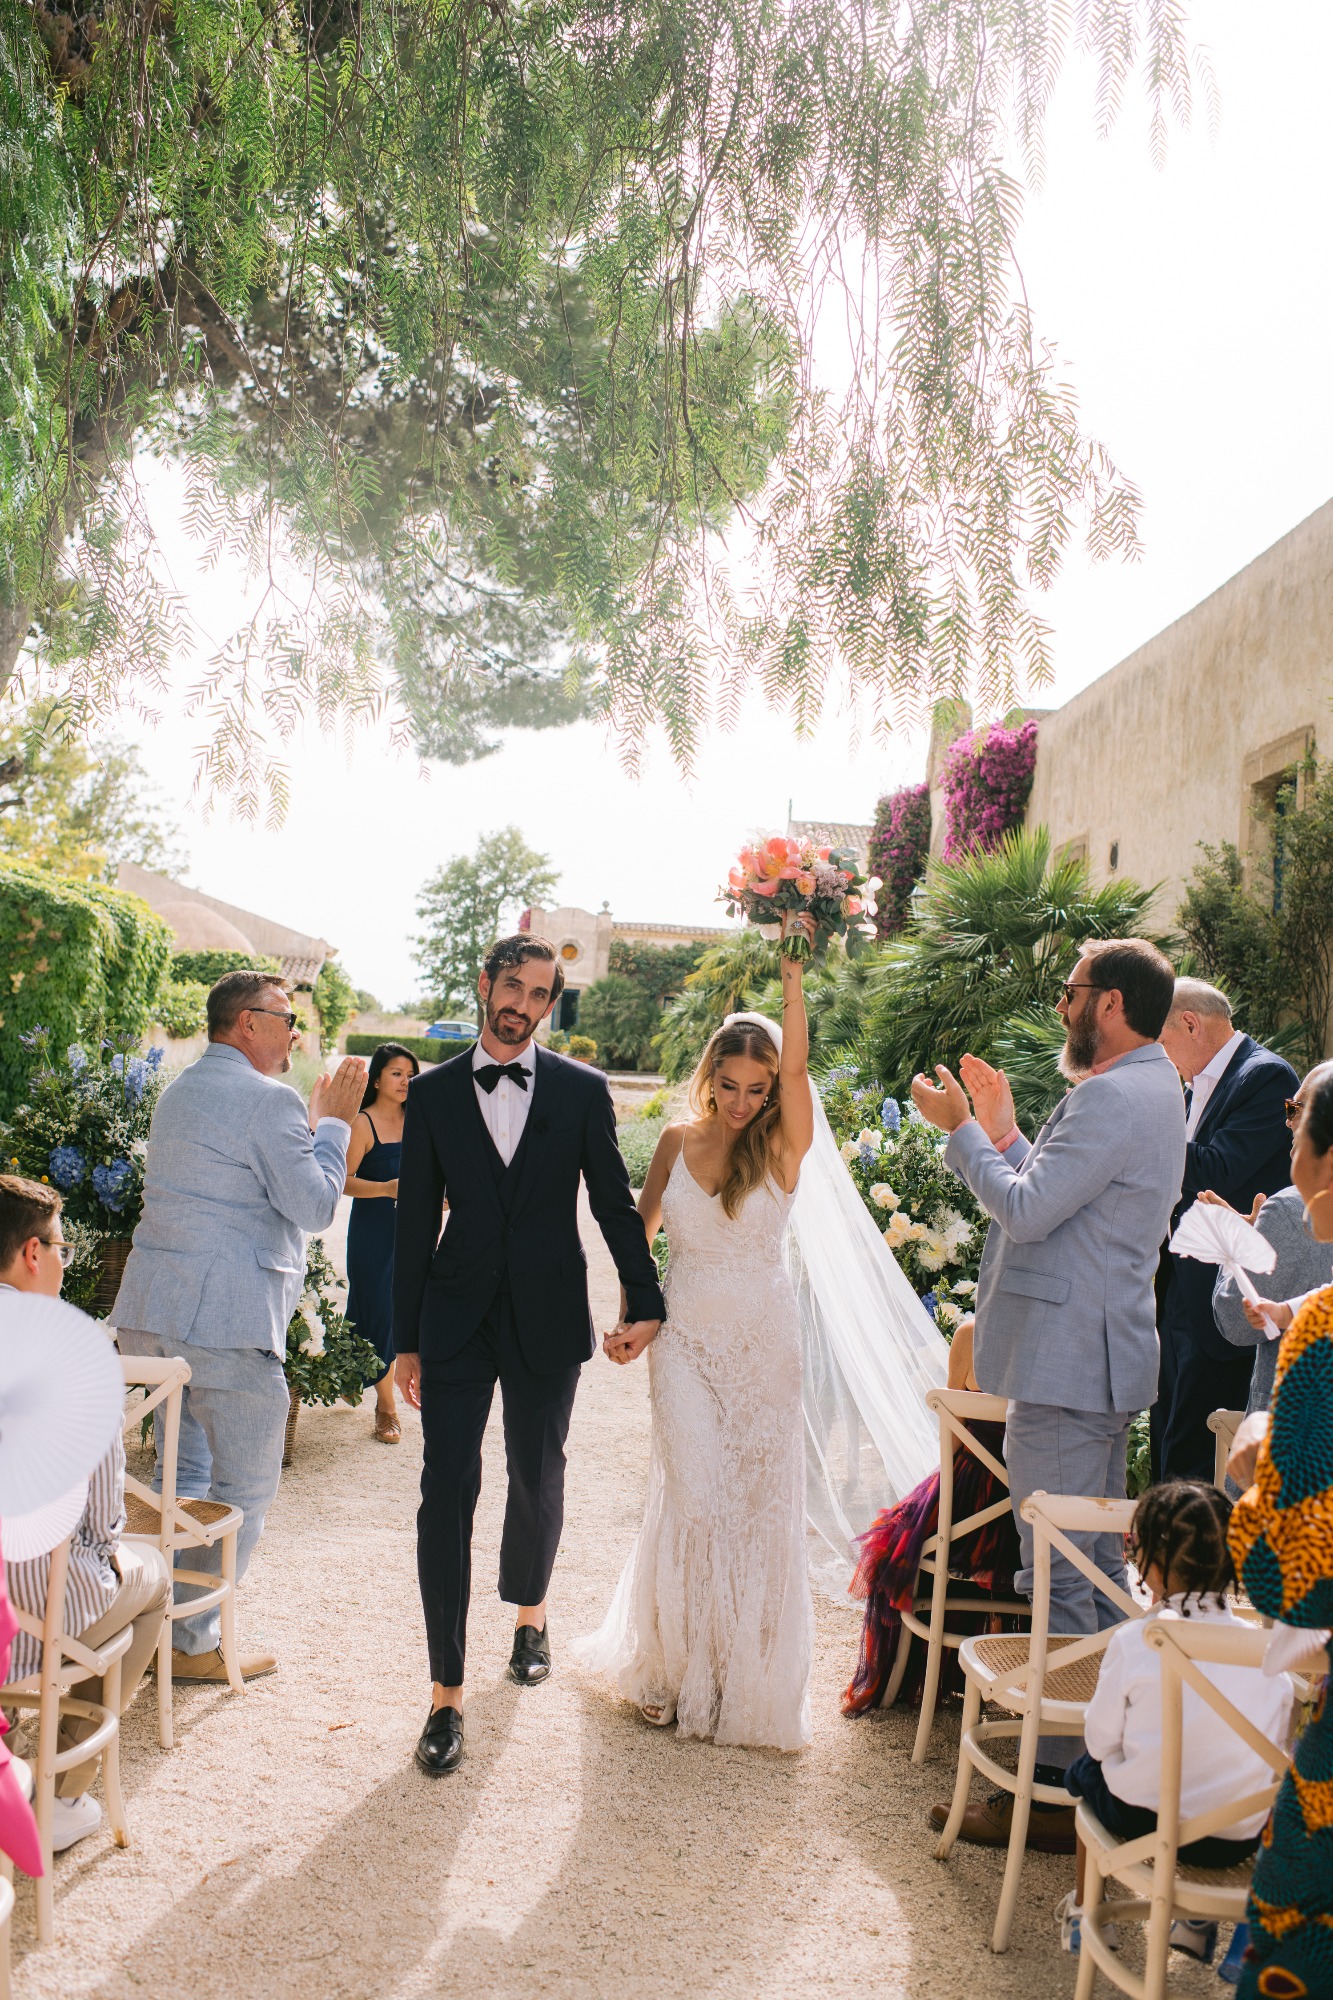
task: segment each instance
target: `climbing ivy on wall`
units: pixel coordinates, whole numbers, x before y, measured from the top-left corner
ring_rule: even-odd
[[[22,1098],[33,1059],[20,1040],[25,1033],[44,1026],[57,1049],[110,1032],[143,1035],[151,1022],[154,1003],[169,961],[172,941],[171,929],[141,900],[100,884],[78,882],[19,867],[0,866],[0,1111],[6,1111]]]

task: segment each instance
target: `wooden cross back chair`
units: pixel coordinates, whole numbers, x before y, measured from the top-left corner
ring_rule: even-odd
[[[1015,1797],[1006,1866],[991,1942],[994,1952],[1006,1950],[1020,1885],[1029,1820],[1033,1801],[1068,1807],[1072,1798],[1063,1788],[1035,1781],[1038,1740],[1042,1734],[1081,1736],[1086,1708],[1096,1689],[1102,1656],[1115,1624],[1088,1635],[1051,1634],[1049,1629],[1051,1557],[1054,1548],[1082,1573],[1125,1620],[1145,1615],[1146,1608],[1111,1581],[1069,1537],[1071,1532],[1127,1534],[1137,1502],[1050,1495],[1038,1491],[1022,1503],[1022,1516],[1033,1525],[1034,1581],[1030,1634],[983,1635],[965,1640],[958,1651],[966,1685],[954,1798],[935,1855],[945,1861],[952,1850],[966,1809],[973,1772]],[[1004,1741],[1017,1741],[1017,1770],[998,1763],[989,1746]],[[1009,1712],[1004,1718],[982,1721],[983,1701]]]
[[[221,1606],[221,1649],[231,1689],[244,1693],[235,1633],[235,1595],[238,1534],[244,1518],[241,1509],[209,1499],[178,1499],[176,1489],[182,1393],[191,1376],[184,1359],[122,1356],[121,1365],[127,1389],[143,1389],[143,1400],[132,1403],[129,1415],[135,1423],[152,1414],[160,1416],[162,1485],[160,1494],[127,1472],[125,1481],[126,1539],[148,1541],[161,1550],[176,1582],[200,1587],[200,1593],[185,1601],[173,1600],[163,1625],[156,1666],[160,1744],[165,1749],[173,1746],[172,1665],[174,1622],[216,1605]],[[177,1553],[221,1543],[221,1574],[177,1566]]]
[[[957,1543],[1010,1511],[1008,1474],[1002,1459],[981,1443],[970,1426],[982,1423],[1005,1423],[1007,1399],[973,1391],[938,1388],[929,1391],[925,1402],[938,1418],[940,1479],[937,1528],[923,1545],[910,1609],[902,1610],[898,1649],[880,1706],[891,1706],[901,1687],[914,1635],[927,1645],[925,1677],[912,1761],[920,1765],[925,1759],[933,1728],[945,1650],[959,1650],[966,1636],[948,1628],[949,1615],[995,1615],[1028,1620],[1032,1609],[1025,1598],[1003,1600],[985,1595],[975,1584],[950,1572],[949,1553]],[[959,1443],[997,1477],[1003,1489],[1001,1497],[983,1509],[955,1521],[954,1456]]]

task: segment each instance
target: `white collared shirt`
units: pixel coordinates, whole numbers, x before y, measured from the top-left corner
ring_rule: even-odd
[[[506,1077],[501,1077],[490,1092],[474,1083],[475,1094],[484,1122],[505,1166],[510,1164],[520,1142],[530,1108],[535,1070],[535,1047],[531,1041],[520,1051],[506,1053],[505,1063],[516,1063],[526,1071],[530,1080],[525,1090]],[[497,1059],[486,1053],[479,1039],[474,1047],[472,1061],[473,1071],[494,1065]]]
[[[1186,1134],[1187,1142],[1193,1139],[1213,1093],[1244,1039],[1241,1031],[1235,1031],[1205,1067],[1192,1079],[1190,1109],[1187,1117]]]

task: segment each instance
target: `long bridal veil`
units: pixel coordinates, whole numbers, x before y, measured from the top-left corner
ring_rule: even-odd
[[[807,1469],[806,1498],[813,1580],[833,1595],[843,1598],[854,1561],[854,1543],[881,1510],[910,1492],[938,1463],[938,1425],[925,1404],[926,1393],[947,1380],[947,1345],[873,1223],[843,1162],[817,1091],[813,1088],[815,1139],[803,1165],[784,1247],[798,1301],[804,1344],[804,1403]],[[781,1046],[781,1029],[764,1015],[742,1014],[728,1018],[760,1022]]]

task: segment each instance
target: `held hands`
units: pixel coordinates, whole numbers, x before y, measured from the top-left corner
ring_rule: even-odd
[[[628,1323],[623,1319],[603,1337],[603,1349],[608,1359],[620,1365],[635,1361],[660,1331],[661,1321],[646,1320]]]
[[[1243,1490],[1253,1484],[1258,1452],[1267,1435],[1269,1424],[1269,1413],[1261,1411],[1244,1418],[1235,1435],[1226,1468],[1228,1476]]]
[[[925,1075],[919,1073],[912,1079],[911,1093],[914,1104],[924,1119],[943,1131],[951,1133],[973,1116],[972,1109],[962,1085],[944,1064],[936,1064],[935,1074],[941,1080],[938,1086],[932,1084]]]
[[[784,942],[788,937],[798,936],[803,937],[809,950],[813,952],[816,935],[816,923],[811,914],[784,910],[781,919],[781,938]],[[784,974],[788,965],[793,967],[799,977],[803,961],[789,959],[784,955],[782,963]]]
[[[327,1071],[317,1079],[310,1097],[310,1123],[313,1131],[322,1117],[333,1117],[351,1125],[359,1110],[365,1093],[367,1073],[365,1063],[359,1058],[345,1057],[331,1076]]]

